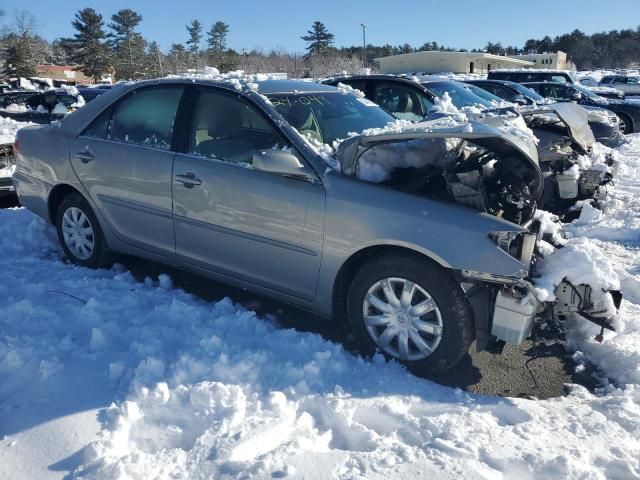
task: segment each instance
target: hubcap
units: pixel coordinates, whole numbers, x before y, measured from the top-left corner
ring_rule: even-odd
[[[435,302],[425,289],[407,279],[393,277],[379,280],[367,291],[363,303],[363,317],[366,329],[371,337],[378,347],[388,354],[396,358],[407,361],[413,361],[420,360],[429,356],[436,350],[442,338],[443,326],[441,314]]]
[[[87,260],[92,254],[95,242],[94,232],[91,223],[82,210],[76,207],[70,207],[64,213],[62,219],[62,229],[64,241],[67,247],[75,257],[81,260]]]
[[[619,121],[619,129],[622,133],[626,134],[627,133],[626,131],[627,129],[626,124],[622,118],[620,116]]]

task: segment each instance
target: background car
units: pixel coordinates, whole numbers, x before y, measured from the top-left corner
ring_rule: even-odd
[[[539,82],[552,82],[559,83],[578,84],[573,76],[569,72],[561,70],[538,70],[532,69],[510,70],[498,70],[489,71],[487,78],[490,80],[505,80],[518,83]],[[615,89],[609,90],[599,90],[598,95],[610,98],[619,99],[623,99],[625,95],[623,91]]]
[[[84,105],[84,100],[65,89],[53,89],[43,92],[21,91],[4,94],[0,94],[0,100],[2,107],[0,110],[0,117],[11,118],[17,121],[29,122],[41,124],[48,123],[54,119],[58,119],[65,115],[66,113]],[[11,108],[16,105],[18,108]],[[60,110],[56,111],[57,106]]]
[[[507,101],[522,106],[538,106],[553,103],[554,99],[544,98],[535,91],[519,83],[501,80],[469,80],[464,82],[479,87]],[[592,107],[583,105],[587,110],[588,121],[590,126],[597,141],[608,146],[615,146],[620,142],[621,136],[619,124],[619,119],[616,114],[608,110],[598,107]]]
[[[603,76],[599,85],[606,87],[612,87],[620,90],[624,92],[628,95],[640,95],[640,78],[636,76],[616,75]]]
[[[563,83],[549,82],[536,82],[534,83],[524,83],[524,85],[534,90],[542,96],[557,101],[572,101],[582,105],[604,108],[613,112],[620,118],[619,125],[620,131],[626,134],[637,132],[640,128],[640,104],[629,100],[618,100],[605,98],[596,94],[587,88],[580,85]]]

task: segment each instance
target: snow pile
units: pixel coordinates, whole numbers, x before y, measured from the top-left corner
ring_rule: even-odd
[[[96,479],[223,478],[393,479],[397,478],[524,479],[640,479],[640,136],[632,136],[619,150],[619,181],[609,192],[603,216],[595,222],[566,226],[571,237],[566,246],[546,258],[541,281],[553,286],[562,272],[576,282],[588,280],[609,289],[620,283],[625,296],[615,332],[607,332],[601,345],[593,339],[599,328],[584,321],[567,324],[567,344],[578,360],[591,361],[613,381],[593,394],[575,385],[566,397],[542,401],[498,398],[466,393],[413,376],[395,362],[356,357],[318,335],[278,327],[273,319],[264,319],[227,299],[211,304],[175,288],[167,275],[138,281],[121,266],[96,271],[72,266],[62,260],[54,229],[22,208],[0,211],[0,478],[40,479],[53,476]],[[538,212],[545,232],[555,233],[548,214]],[[0,119],[0,132],[14,129],[12,122]]]
[[[554,290],[565,278],[575,285],[586,284],[591,286],[595,295],[599,292],[620,289],[620,282],[612,263],[601,249],[588,238],[574,238],[564,242],[563,248],[557,249],[542,262],[537,269],[542,276],[535,281],[538,298],[544,301],[554,300]]]
[[[4,108],[2,110],[9,113],[23,113],[28,111],[28,109],[26,105],[22,104],[17,104],[13,103],[11,104],[10,104]]]
[[[431,112],[438,113],[448,114],[460,119],[460,121],[466,121],[466,115],[459,110],[453,103],[451,98],[448,92],[445,92],[442,97],[435,97],[434,100],[435,105],[431,110]]]
[[[369,149],[360,156],[358,163],[357,177],[363,180],[378,183],[388,180],[394,169],[411,168],[420,168],[429,165],[436,167],[444,167],[456,158],[449,154],[459,146],[460,142],[453,139],[416,139],[412,140],[380,144]]]
[[[284,329],[227,300],[209,304],[172,287],[168,276],[138,282],[120,267],[94,271],[62,263],[52,228],[25,210],[0,210],[0,229],[13,235],[0,235],[2,281],[0,285],[0,399],[0,429],[8,429],[0,450],[0,477],[25,479],[24,466],[37,464],[50,454],[46,449],[31,450],[47,436],[29,436],[22,426],[35,407],[49,419],[93,399],[100,412],[80,417],[84,423],[98,414],[102,427],[97,439],[74,454],[74,478],[116,479],[181,478],[353,478],[382,479],[423,476],[469,478],[640,478],[640,388],[634,384],[618,390],[610,386],[605,395],[595,396],[576,386],[568,397],[542,401],[483,397],[444,387],[408,374],[399,364],[377,358],[365,362],[317,335]],[[52,433],[56,445],[74,441],[74,433]],[[33,426],[36,432],[60,421],[54,420]],[[43,471],[64,457],[45,460]],[[79,385],[70,387],[80,371]],[[43,478],[38,470],[30,478]],[[626,353],[632,358],[631,343]]]

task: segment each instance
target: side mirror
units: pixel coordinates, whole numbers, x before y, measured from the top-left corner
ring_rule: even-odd
[[[572,92],[570,96],[570,99],[574,101],[578,101],[582,100],[583,96],[582,93],[578,92]]]
[[[291,153],[283,150],[275,149],[260,150],[253,154],[252,165],[257,170],[279,174],[285,176],[289,176],[307,179],[311,179],[303,165],[297,157]]]

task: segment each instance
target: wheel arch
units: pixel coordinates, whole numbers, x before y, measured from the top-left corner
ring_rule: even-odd
[[[76,188],[68,184],[58,184],[50,192],[47,200],[48,218],[51,224],[55,225],[56,221],[57,209],[64,198],[71,193],[76,193],[80,195],[84,198],[84,195]]]
[[[364,247],[353,253],[344,261],[338,271],[333,283],[332,294],[332,317],[343,317],[346,313],[346,302],[348,287],[360,267],[373,258],[384,255],[402,255],[415,258],[417,260],[427,260],[443,268],[443,270],[450,271],[450,266],[434,255],[429,254],[412,247],[408,246],[389,244],[379,244]]]

